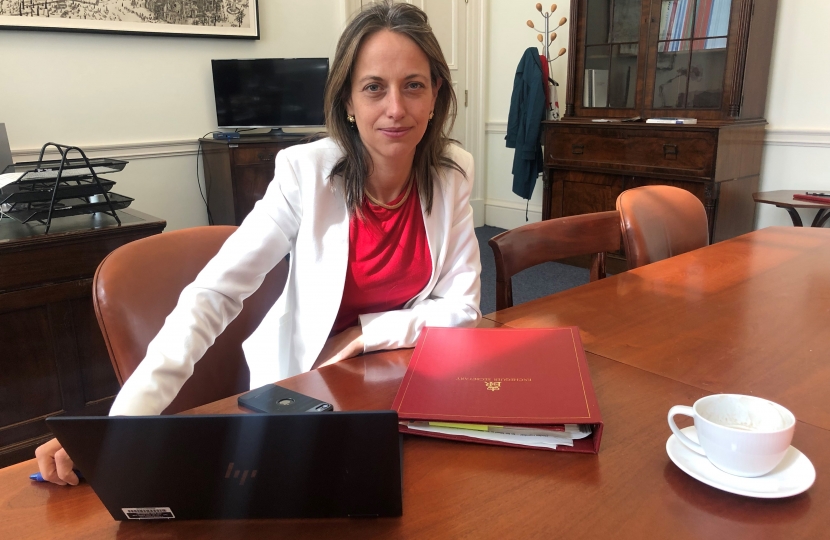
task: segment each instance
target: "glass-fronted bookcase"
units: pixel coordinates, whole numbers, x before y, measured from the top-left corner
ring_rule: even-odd
[[[683,116],[706,120],[763,117],[769,63],[777,0],[573,0],[572,15],[577,30],[571,34],[567,107],[566,114],[593,118]]]
[[[573,24],[570,37],[564,120],[545,122],[545,162],[543,219],[614,209],[616,197],[625,189],[650,184],[668,184],[687,189],[699,197],[708,212],[712,242],[753,230],[755,206],[750,193],[757,191],[765,124],[764,116],[777,0],[572,0],[570,18]],[[661,117],[694,118],[696,125],[666,125],[645,123],[645,119]]]

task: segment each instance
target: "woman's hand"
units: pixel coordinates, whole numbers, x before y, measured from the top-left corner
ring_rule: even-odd
[[[364,346],[361,326],[355,326],[347,329],[340,333],[329,338],[326,342],[312,368],[315,369],[338,362],[342,360],[356,356],[363,353]]]
[[[77,485],[79,480],[76,474],[73,470],[73,462],[70,458],[57,439],[53,439],[36,448],[35,454],[41,475],[44,480],[60,485]]]

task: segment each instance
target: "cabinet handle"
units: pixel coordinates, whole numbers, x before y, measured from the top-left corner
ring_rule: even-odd
[[[664,144],[663,147],[664,159],[677,159],[678,151],[677,145],[673,144]]]
[[[262,161],[271,161],[275,158],[275,154],[268,152],[259,152],[257,155],[258,159]]]
[[[584,150],[584,145],[580,144],[573,144],[572,147],[572,154],[583,154]]]

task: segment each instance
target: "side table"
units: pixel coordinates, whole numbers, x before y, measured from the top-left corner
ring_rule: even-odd
[[[820,203],[793,199],[793,194],[805,194],[806,190],[781,190],[777,191],[753,193],[753,200],[757,203],[771,204],[784,209],[788,212],[793,222],[793,226],[802,227],[803,223],[797,209],[798,208],[819,209],[811,225],[813,227],[822,227],[830,216],[830,203]]]

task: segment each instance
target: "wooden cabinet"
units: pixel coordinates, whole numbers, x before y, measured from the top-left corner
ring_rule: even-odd
[[[690,191],[703,202],[709,218],[711,242],[726,239],[752,230],[756,208],[751,195],[758,188],[765,123],[762,117],[766,96],[777,0],[572,0],[570,13],[575,25],[570,37],[566,115],[562,121],[544,123],[545,161],[543,219],[614,209],[617,195],[628,188],[654,184],[673,185]],[[696,117],[697,125],[648,124],[642,120],[654,117]],[[624,123],[621,119],[640,116],[641,120]]]
[[[47,416],[62,414],[106,414],[119,387],[92,306],[92,279],[99,263],[114,249],[133,240],[160,233],[167,223],[131,209],[118,212],[123,225],[119,227],[111,217],[103,214],[69,217],[53,221],[49,235],[42,234],[43,226],[21,224],[8,219],[0,220],[0,467],[33,458],[35,447],[52,437],[44,421]]]
[[[710,226],[710,241],[715,242],[751,231],[756,207],[751,195],[758,189],[765,122],[761,120],[706,125],[654,127],[648,124],[601,124],[566,120],[545,123],[545,167],[543,205],[543,219],[614,209],[617,196],[624,190],[645,185],[672,185],[689,191],[699,198],[706,209]]]
[[[276,154],[281,150],[303,141],[262,136],[248,136],[230,140],[200,139],[203,155],[202,161],[207,194],[206,196],[212,224],[219,225],[239,225],[252,209],[255,203],[263,197],[268,185],[273,178],[275,167],[274,162]]]

